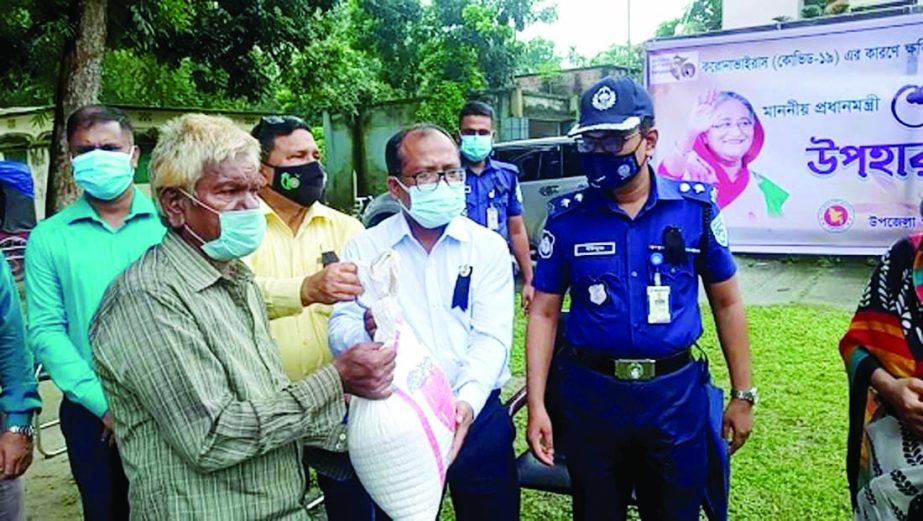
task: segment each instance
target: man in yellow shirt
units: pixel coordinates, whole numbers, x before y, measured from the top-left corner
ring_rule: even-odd
[[[291,116],[263,117],[250,133],[261,143],[261,172],[264,182],[260,194],[267,221],[267,230],[261,246],[245,261],[252,269],[267,306],[271,332],[278,345],[283,368],[289,378],[297,382],[332,361],[327,326],[334,302],[354,300],[362,292],[355,264],[336,262],[336,258],[350,240],[364,229],[359,221],[320,203],[327,175],[320,164],[320,151],[308,125],[299,118]],[[355,519],[354,509],[369,507],[356,504],[357,490],[363,490],[355,476],[327,476],[318,472],[316,481],[324,493],[327,518],[332,521]],[[309,468],[344,467],[346,455],[306,449],[304,454],[305,476]]]
[[[290,379],[297,382],[332,360],[327,338],[327,322],[334,302],[352,300],[361,292],[355,264],[330,262],[363,227],[358,220],[319,203],[327,176],[319,162],[320,152],[307,124],[299,118],[290,116],[263,117],[251,133],[261,144],[261,174],[265,183],[260,193],[267,222],[266,236],[260,248],[246,259],[264,296],[269,313],[271,332],[279,347],[283,368]]]

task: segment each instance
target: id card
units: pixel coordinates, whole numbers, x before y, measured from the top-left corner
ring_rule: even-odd
[[[671,322],[670,297],[670,286],[647,286],[647,292],[649,308],[648,319],[648,324],[666,324]]]
[[[487,210],[487,226],[490,230],[497,231],[499,228],[499,213],[496,207],[490,206]]]

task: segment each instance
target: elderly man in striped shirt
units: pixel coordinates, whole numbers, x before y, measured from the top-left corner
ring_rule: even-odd
[[[111,285],[96,316],[90,334],[95,359],[111,411],[130,486],[129,499],[132,519],[213,519],[218,520],[307,519],[301,453],[305,445],[340,453],[346,450],[344,393],[373,398],[387,397],[394,365],[394,351],[364,342],[304,379],[292,382],[284,374],[277,349],[270,336],[265,306],[249,269],[239,259],[253,252],[261,243],[267,222],[259,206],[259,144],[227,118],[188,114],[165,125],[151,161],[151,183],[160,214],[170,228],[162,244],[150,250]]]

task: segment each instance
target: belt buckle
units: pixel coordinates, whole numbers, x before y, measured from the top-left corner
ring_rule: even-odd
[[[655,377],[655,360],[651,359],[639,359],[635,360],[614,360],[615,364],[615,376],[620,380],[638,381],[649,380]]]

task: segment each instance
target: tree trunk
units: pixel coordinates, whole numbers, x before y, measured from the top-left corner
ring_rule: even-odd
[[[366,145],[364,139],[367,134],[364,131],[365,116],[361,109],[358,109],[356,114],[347,117],[352,143],[352,157],[353,165],[356,175],[356,194],[361,197],[368,195],[376,195],[373,191],[372,182],[366,167]]]
[[[103,60],[105,51],[107,32],[107,0],[71,0],[69,18],[74,31],[73,36],[66,39],[59,74],[55,103],[55,114],[47,183],[49,188],[46,193],[46,216],[50,216],[58,210],[71,203],[80,195],[71,173],[66,131],[66,118],[75,110],[85,105],[97,103],[101,85]]]

